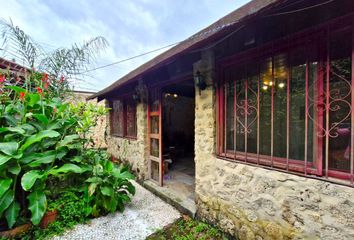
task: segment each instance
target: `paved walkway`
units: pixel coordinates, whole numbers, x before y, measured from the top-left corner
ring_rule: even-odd
[[[136,193],[131,203],[127,205],[125,211],[122,213],[119,212],[95,219],[86,224],[76,226],[74,229],[67,232],[63,235],[59,237],[55,237],[54,240],[91,239],[98,239],[137,240],[142,240],[157,230],[173,222],[181,216],[177,210],[157,197],[147,190],[135,182],[136,189]]]

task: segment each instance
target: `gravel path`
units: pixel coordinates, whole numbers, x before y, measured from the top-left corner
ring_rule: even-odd
[[[142,240],[157,230],[173,222],[181,216],[177,210],[157,197],[135,182],[136,189],[136,193],[131,203],[127,205],[125,211],[122,213],[119,212],[95,219],[91,220],[89,223],[77,225],[74,229],[67,232],[63,236],[54,237],[53,240],[92,239],[98,239],[137,240]]]

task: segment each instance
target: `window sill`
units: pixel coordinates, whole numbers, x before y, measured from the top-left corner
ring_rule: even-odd
[[[311,174],[308,170],[308,173],[306,174],[302,172],[294,170],[292,171],[288,171],[284,169],[277,167],[273,167],[261,164],[258,164],[252,161],[246,161],[238,159],[233,159],[217,154],[216,153],[215,157],[220,160],[225,161],[242,164],[247,165],[253,167],[257,167],[273,171],[275,171],[292,175],[294,175],[307,178],[314,179],[331,183],[349,187],[354,187],[353,183],[351,183],[349,174],[338,174],[342,176],[340,177],[334,175],[333,171],[329,171],[329,177],[327,178],[323,176],[319,176],[315,174]]]
[[[112,137],[125,139],[128,140],[133,140],[133,141],[137,140],[137,137],[128,136],[124,136],[116,134],[111,134],[110,136]]]

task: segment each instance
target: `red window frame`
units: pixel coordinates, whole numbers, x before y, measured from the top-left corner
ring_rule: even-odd
[[[110,130],[111,135],[124,138],[135,139],[137,138],[137,123],[136,106],[136,102],[130,97],[124,97],[126,98],[114,99],[110,100],[110,126],[111,132]],[[114,106],[120,105],[120,109],[116,110]],[[115,104],[116,101],[116,105]]]
[[[225,81],[224,71],[227,67],[240,65],[254,61],[258,61],[268,56],[274,56],[278,53],[289,53],[289,49],[305,43],[310,39],[316,41],[320,49],[325,49],[319,53],[320,59],[317,71],[317,78],[322,80],[317,81],[319,91],[330,91],[324,87],[326,80],[328,83],[329,73],[329,53],[328,44],[331,31],[340,28],[351,27],[352,37],[352,77],[351,82],[352,86],[351,99],[351,125],[354,126],[354,93],[353,89],[354,83],[354,16],[350,16],[323,25],[315,29],[308,30],[294,35],[286,40],[279,40],[261,47],[244,52],[235,56],[223,59],[217,63],[219,83],[216,90],[217,98],[218,102],[217,109],[218,116],[217,121],[217,157],[231,161],[237,161],[265,167],[307,176],[325,178],[328,180],[338,182],[334,179],[350,180],[350,185],[353,186],[354,172],[354,161],[353,157],[354,137],[354,131],[351,127],[351,145],[350,171],[346,172],[328,169],[328,159],[324,163],[326,154],[322,150],[324,141],[328,141],[328,138],[314,136],[313,141],[317,141],[316,153],[313,163],[305,161],[293,160],[288,158],[280,158],[272,156],[268,156],[257,154],[247,152],[231,151],[226,150],[226,116],[227,112],[226,105]],[[306,66],[306,96],[308,96],[308,63]],[[320,123],[324,118],[323,114],[318,113]],[[258,112],[259,110],[259,91],[257,96]],[[318,96],[320,102],[325,100],[323,96]],[[308,97],[306,97],[306,106],[308,105]],[[307,126],[308,117],[306,116],[306,121],[305,125]],[[287,90],[287,96],[289,97],[289,90]],[[257,117],[259,120],[259,112]],[[347,180],[344,184],[348,184]],[[259,141],[259,136],[256,140]],[[289,109],[288,102],[287,109]],[[308,110],[306,107],[306,114]]]

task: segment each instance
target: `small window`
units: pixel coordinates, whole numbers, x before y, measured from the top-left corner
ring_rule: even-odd
[[[113,135],[121,137],[136,138],[137,134],[136,115],[136,104],[133,100],[125,98],[127,99],[112,100],[111,105],[111,110],[110,114],[111,126],[111,135]]]

